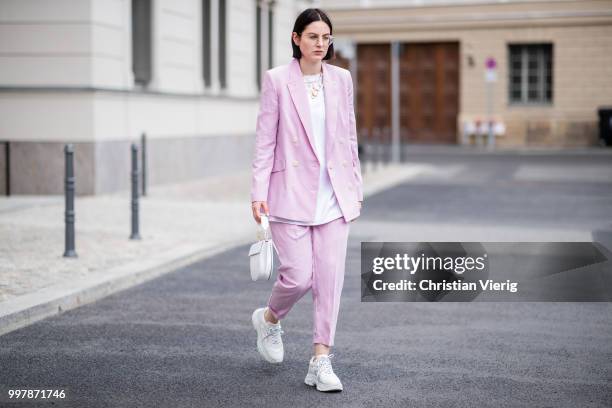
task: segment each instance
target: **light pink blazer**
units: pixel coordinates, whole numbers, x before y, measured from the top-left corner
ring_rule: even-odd
[[[313,222],[315,216],[320,164],[315,153],[308,98],[298,60],[294,57],[290,63],[266,71],[263,78],[259,112],[257,120],[255,148],[252,165],[251,201],[267,201],[271,215],[288,219]],[[346,223],[360,216],[358,201],[363,201],[361,169],[358,156],[356,126],[353,104],[353,82],[349,71],[323,62],[322,66],[325,103],[326,127],[326,158],[328,171],[335,194]]]

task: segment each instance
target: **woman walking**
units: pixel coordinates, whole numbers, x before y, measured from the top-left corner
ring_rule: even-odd
[[[345,262],[350,222],[359,216],[363,197],[353,101],[353,86],[350,71],[325,63],[334,55],[331,20],[321,9],[311,8],[303,11],[296,19],[292,35],[293,58],[290,63],[265,71],[262,83],[260,107],[257,123],[251,194],[253,216],[259,224],[263,212],[269,217],[271,233],[277,250],[280,264],[277,278],[266,306],[255,310],[251,318],[257,334],[257,344],[260,354],[270,363],[281,363],[284,356],[280,320],[286,316],[292,307],[308,290],[312,289],[314,329],[313,335],[314,353],[310,360],[305,382],[321,391],[342,391],[342,383],[332,369],[330,349],[333,345],[345,270]]]

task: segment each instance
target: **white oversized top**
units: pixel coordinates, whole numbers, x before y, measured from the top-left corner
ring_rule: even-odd
[[[311,116],[311,125],[314,137],[315,145],[315,152],[320,162],[319,185],[317,195],[317,199],[315,217],[313,222],[294,220],[271,216],[268,218],[272,222],[279,222],[302,225],[318,225],[327,223],[343,216],[336,198],[327,169],[325,146],[326,133],[325,124],[325,104],[324,93],[322,85],[322,73],[310,75],[303,75],[304,83],[308,97]],[[321,88],[314,99],[311,95],[311,86],[321,84]]]

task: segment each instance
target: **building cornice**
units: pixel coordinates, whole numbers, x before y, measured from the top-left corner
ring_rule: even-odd
[[[470,29],[514,27],[592,25],[612,25],[612,2],[586,1],[580,4],[574,1],[550,1],[550,2],[516,3],[497,3],[478,6],[462,4],[444,7],[431,5],[419,7],[415,6],[401,8],[373,8],[369,7],[335,10],[331,13],[337,34],[358,34],[362,32],[398,32],[447,29]]]

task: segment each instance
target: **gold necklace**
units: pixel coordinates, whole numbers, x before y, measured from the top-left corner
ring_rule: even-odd
[[[309,83],[311,99],[315,99],[318,95],[318,94],[322,87],[322,75],[320,75],[316,82],[316,86],[314,81]]]

